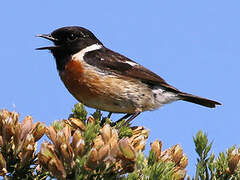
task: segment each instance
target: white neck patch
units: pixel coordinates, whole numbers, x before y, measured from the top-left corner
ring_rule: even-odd
[[[88,52],[94,51],[102,48],[103,46],[99,44],[94,44],[92,45],[91,45],[83,49],[77,53],[72,56],[73,59],[83,60],[84,55]]]

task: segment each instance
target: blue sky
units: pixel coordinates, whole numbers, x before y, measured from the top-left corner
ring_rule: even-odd
[[[28,1],[2,1],[0,8],[1,26],[0,32],[1,64],[0,75],[1,79],[0,108],[19,111],[22,117],[26,115],[32,115],[35,121],[42,121],[48,124],[57,119],[67,118],[73,106],[77,102],[66,89],[58,76],[53,57],[46,51],[36,51],[35,48],[51,44],[45,40],[34,37],[40,33],[49,33],[55,29],[63,26],[76,25],[88,28],[108,47],[138,62],[161,76],[169,83],[181,90],[201,96],[217,100],[223,104],[215,109],[210,109],[184,102],[176,102],[155,111],[143,113],[134,120],[134,125],[142,125],[151,130],[149,142],[157,139],[162,140],[164,149],[178,143],[182,146],[189,159],[188,174],[194,175],[196,155],[192,138],[200,129],[207,133],[210,140],[214,140],[213,149],[216,154],[235,144],[240,145],[239,132],[239,113],[240,87],[239,83],[240,31],[239,19],[240,15],[240,1],[234,0],[230,1],[216,0],[209,1],[205,0],[199,1],[182,0],[164,1],[107,1],[60,1],[54,0]],[[117,119],[116,114],[112,119]]]

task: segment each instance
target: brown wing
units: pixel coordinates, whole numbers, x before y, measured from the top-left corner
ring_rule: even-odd
[[[88,52],[84,57],[84,61],[88,62],[87,63],[99,68],[99,69],[104,70],[107,72],[117,73],[118,74],[138,79],[143,82],[150,85],[158,85],[164,87],[169,90],[175,92],[180,92],[179,90],[175,88],[170,85],[163,79],[159,76],[146,68],[135,62],[120,54],[110,50],[111,49],[104,48],[96,51]]]
[[[84,61],[106,72],[114,73],[129,77],[135,78],[151,86],[157,85],[166,88],[166,90],[177,93],[180,98],[185,101],[191,102],[197,104],[208,107],[213,108],[217,105],[222,105],[219,102],[204,98],[190,94],[182,92],[167,83],[166,81],[156,74],[135,62],[120,54],[112,51],[106,48],[104,48],[99,50],[90,52],[85,55],[84,57]]]

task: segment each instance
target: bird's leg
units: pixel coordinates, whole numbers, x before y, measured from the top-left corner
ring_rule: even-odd
[[[115,122],[112,123],[111,126],[114,126],[118,123],[122,121],[122,120],[127,118],[133,114],[127,114],[125,115],[121,118]]]
[[[112,114],[112,112],[109,112],[108,116],[106,117],[109,118],[109,120]]]
[[[107,118],[110,119],[110,118],[112,114],[112,112],[109,112],[107,116],[107,117],[104,117],[101,122],[100,125],[103,126],[106,121]]]
[[[128,117],[130,118],[122,125],[124,126],[128,125],[132,120],[138,116],[141,112],[138,111],[136,112],[135,113],[130,116],[132,117]]]
[[[123,116],[123,117],[116,121],[116,123],[120,122],[124,119],[126,119],[132,115],[133,114],[127,114]]]
[[[114,123],[112,124],[115,125],[119,122],[120,122],[124,119],[128,119],[126,121],[122,126],[125,126],[129,124],[132,120],[138,116],[141,112],[138,111],[132,114],[128,114],[124,115],[124,116]]]

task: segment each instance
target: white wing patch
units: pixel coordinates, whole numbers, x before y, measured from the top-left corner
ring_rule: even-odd
[[[78,53],[74,54],[72,58],[74,59],[83,60],[84,55],[88,52],[94,51],[102,48],[103,46],[99,44],[95,44],[91,45],[79,51]]]
[[[130,64],[128,65],[134,66],[139,65],[137,63],[130,61],[125,61],[125,63]]]

